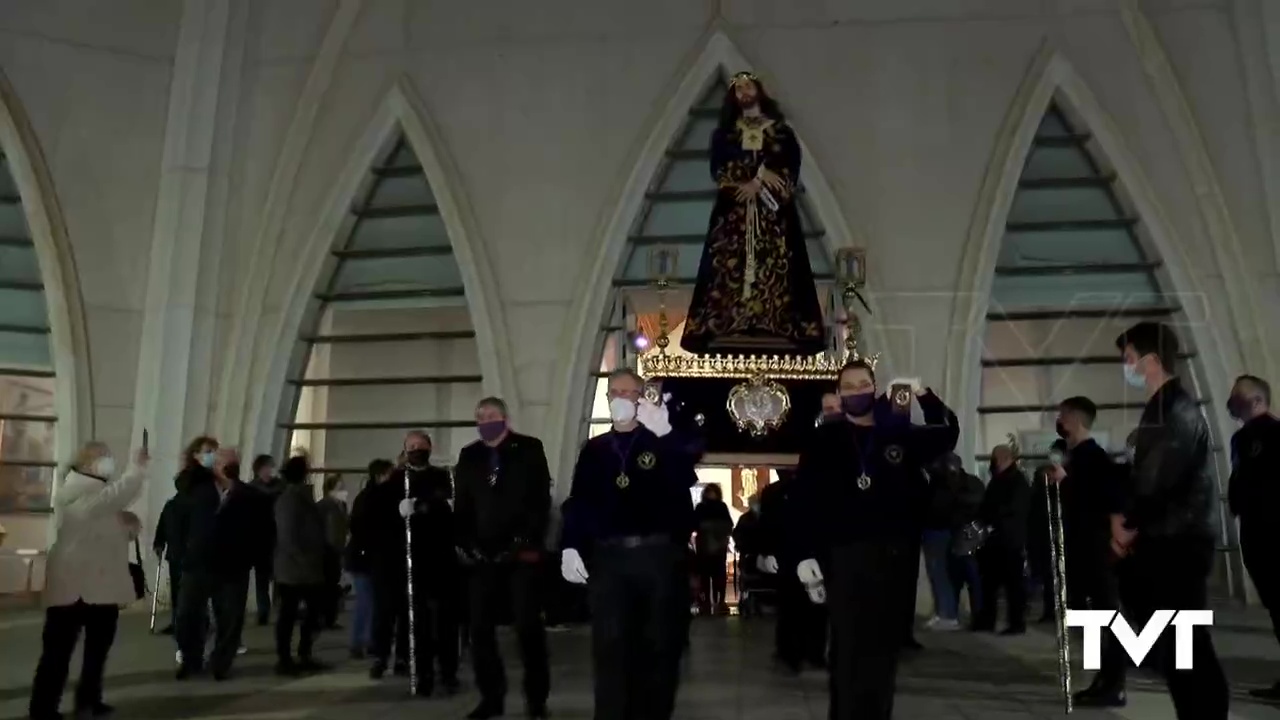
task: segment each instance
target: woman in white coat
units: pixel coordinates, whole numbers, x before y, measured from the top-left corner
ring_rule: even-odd
[[[29,712],[31,720],[48,720],[61,717],[58,709],[68,674],[70,661],[82,630],[85,636],[82,668],[76,694],[75,709],[79,716],[106,717],[113,710],[102,702],[102,681],[107,657],[115,637],[120,607],[137,600],[129,568],[131,539],[137,535],[136,518],[124,510],[137,498],[144,483],[149,458],[145,449],[136,452],[134,464],[117,480],[115,460],[106,444],[91,441],[80,450],[72,469],[53,497],[56,536],[48,555],[44,596],[46,612],[42,641],[42,652],[33,683]]]

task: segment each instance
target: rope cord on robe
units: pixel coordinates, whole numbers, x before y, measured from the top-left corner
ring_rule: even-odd
[[[747,200],[746,213],[746,219],[745,246],[746,256],[743,281],[743,299],[749,299],[752,294],[752,286],[755,280],[756,272],[756,243],[759,231],[758,224],[759,219],[757,202],[755,196]]]

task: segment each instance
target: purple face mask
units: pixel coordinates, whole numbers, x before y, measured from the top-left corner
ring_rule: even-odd
[[[867,392],[841,396],[841,402],[842,408],[845,413],[853,417],[862,417],[868,415],[873,411],[875,402],[875,392]]]
[[[478,433],[482,440],[488,442],[492,442],[502,436],[507,428],[507,424],[505,420],[495,420],[486,422],[478,423],[477,427]]]

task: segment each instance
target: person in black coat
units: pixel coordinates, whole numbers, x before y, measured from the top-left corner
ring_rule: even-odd
[[[239,480],[239,456],[233,449],[221,449],[216,452],[212,472],[193,473],[189,491],[175,514],[184,531],[183,573],[178,603],[177,637],[183,660],[176,674],[179,680],[203,669],[203,653],[206,635],[206,608],[212,605],[215,628],[213,649],[208,659],[215,679],[226,680],[240,644],[247,598],[249,571],[255,558],[252,535],[243,530],[253,522],[258,507],[254,492]]]
[[[1211,468],[1212,440],[1202,408],[1174,374],[1180,346],[1171,327],[1145,321],[1134,326],[1115,340],[1122,357],[1125,378],[1133,387],[1143,389],[1148,397],[1137,429],[1133,462],[1120,521],[1112,523],[1112,549],[1122,558],[1118,566],[1121,601],[1132,627],[1144,627],[1156,609],[1201,610],[1208,606],[1208,578],[1215,563],[1218,513],[1217,489]],[[1207,627],[1192,627],[1193,658],[1190,671],[1175,668],[1174,633],[1164,632],[1153,647],[1148,661],[1164,676],[1179,720],[1225,720],[1229,715],[1229,689]]]
[[[542,443],[536,438],[510,430],[506,404],[499,398],[488,397],[476,404],[475,415],[480,439],[462,448],[455,470],[456,492],[455,518],[457,547],[471,566],[469,608],[471,649],[481,702],[468,717],[477,720],[500,716],[505,712],[506,677],[496,638],[497,610],[504,604],[510,605],[524,669],[523,689],[528,717],[545,718],[550,682],[545,629],[542,618],[541,565],[545,561],[552,483]]]
[[[454,489],[448,470],[430,465],[432,442],[424,431],[412,431],[405,436],[403,464],[395,468],[387,482],[377,485],[371,497],[371,510],[378,529],[372,565],[376,604],[373,633],[374,661],[369,676],[380,680],[388,668],[394,633],[397,659],[395,670],[397,674],[408,672],[408,598],[407,551],[413,554],[414,639],[417,671],[417,693],[424,698],[434,693],[437,661],[443,688],[447,693],[456,693],[459,650],[456,599],[459,577],[452,502]],[[406,547],[405,521],[412,523],[412,548]]]
[[[990,465],[991,480],[987,486],[979,513],[980,520],[994,531],[978,555],[982,584],[982,605],[974,622],[974,630],[991,632],[995,630],[998,602],[1001,589],[1006,592],[1008,625],[1000,634],[1011,635],[1026,633],[1026,584],[1024,571],[1030,494],[1029,482],[1017,464],[1012,448],[1006,444],[993,448]]]
[[[350,653],[353,659],[363,659],[372,647],[372,632],[375,602],[372,574],[372,554],[375,549],[378,532],[371,499],[376,486],[385,483],[389,478],[394,466],[389,460],[379,459],[371,462],[368,467],[368,476],[362,489],[353,501],[349,521],[349,535],[344,558],[346,570],[351,576],[354,588],[355,600],[351,620],[351,630]]]
[[[1120,471],[1107,451],[1089,436],[1097,413],[1096,405],[1086,397],[1076,395],[1060,402],[1056,430],[1061,439],[1055,446],[1045,480],[1060,487],[1063,506],[1063,526],[1068,596],[1067,603],[1071,609],[1120,610],[1119,593],[1110,546],[1111,515],[1121,510],[1117,503]],[[1102,667],[1088,687],[1076,694],[1075,704],[1084,707],[1117,707],[1126,704],[1125,692],[1127,656],[1112,634],[1104,634]]]
[[[1280,534],[1274,527],[1274,510],[1280,506],[1280,485],[1276,474],[1280,471],[1280,421],[1270,411],[1271,389],[1267,382],[1256,376],[1242,375],[1234,384],[1228,404],[1230,415],[1242,425],[1231,438],[1232,471],[1228,491],[1229,509],[1240,522],[1240,540],[1244,563],[1262,604],[1269,612],[1276,638],[1280,641]],[[1253,696],[1271,700],[1280,699],[1280,681],[1268,688],[1251,690]]]
[[[565,522],[560,573],[568,582],[587,585],[591,598],[595,718],[604,719],[643,717],[652,720],[669,720],[673,715],[679,682],[680,664],[689,630],[687,550],[693,519],[689,490],[697,483],[696,464],[702,456],[702,441],[695,431],[673,429],[669,408],[641,396],[645,382],[633,371],[621,368],[607,379],[613,429],[585,442],[574,468],[569,502],[564,507]],[[592,560],[589,573],[583,554]]]
[[[256,457],[252,465],[252,479],[247,485],[259,493],[259,515],[251,531],[257,536],[257,544],[255,562],[253,569],[257,617],[258,626],[267,626],[270,622],[273,594],[274,575],[272,567],[276,532],[274,524],[274,504],[284,490],[285,483],[276,474],[276,465],[273,456],[264,454]]]
[[[892,717],[898,656],[910,640],[907,632],[914,618],[916,578],[920,562],[921,521],[928,488],[924,470],[935,458],[954,449],[959,430],[955,416],[938,396],[914,379],[892,382],[893,397],[878,394],[874,371],[869,363],[857,359],[842,367],[837,382],[847,421],[822,424],[800,456],[788,533],[796,548],[796,575],[813,601],[826,603],[831,621],[830,699],[829,716],[832,720]],[[925,423],[911,424],[912,401],[920,406]]]
[[[728,507],[724,502],[718,485],[706,485],[703,490],[702,499],[694,509],[695,537],[695,562],[701,589],[699,604],[703,615],[715,613],[725,615],[728,611],[725,596],[727,581],[726,559],[733,527],[733,521]]]
[[[801,558],[789,530],[799,519],[789,517],[795,510],[792,497],[795,486],[794,471],[778,469],[778,480],[767,485],[761,493],[761,557],[756,566],[762,571],[774,575],[777,586],[777,621],[775,625],[774,658],[793,673],[799,673],[806,662],[817,668],[827,668],[827,616],[825,606],[811,602],[795,572]],[[827,422],[843,422],[843,415],[837,415]]]

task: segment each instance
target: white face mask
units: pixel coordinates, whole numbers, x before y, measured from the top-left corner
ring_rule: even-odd
[[[208,451],[201,454],[199,457],[200,464],[205,468],[212,469],[215,459],[215,453],[212,451]]]
[[[611,418],[614,422],[621,423],[626,423],[632,421],[636,416],[637,409],[635,403],[625,398],[613,398],[609,404]]]
[[[94,474],[104,478],[108,478],[114,475],[115,471],[115,462],[113,457],[109,456],[105,456],[99,458],[94,464],[93,468]]]

